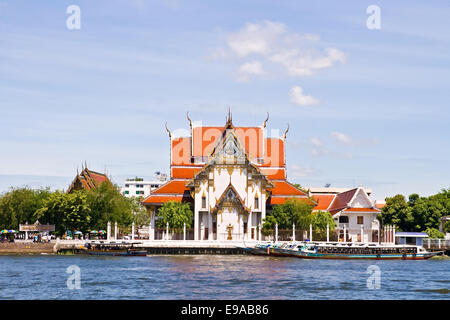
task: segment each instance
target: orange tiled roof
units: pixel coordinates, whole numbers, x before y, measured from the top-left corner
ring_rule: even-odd
[[[190,191],[189,190],[186,186],[186,180],[171,180],[158,188],[151,193],[154,194],[182,194],[186,191]]]
[[[193,157],[202,157],[209,156],[222,133],[225,127],[201,126],[203,127],[194,127],[192,130],[193,152]],[[263,157],[263,130],[259,127],[234,127],[235,132],[250,158]]]
[[[156,205],[165,203],[169,201],[190,202],[193,200],[190,194],[190,190],[186,186],[187,180],[171,180],[155,190],[146,198],[142,202],[143,205],[158,204]]]
[[[289,196],[305,196],[306,198],[306,193],[298,189],[288,182],[286,181],[270,181],[274,184],[274,188],[272,190],[272,196],[276,195]]]
[[[99,186],[104,182],[110,182],[110,181],[106,174],[99,173],[88,169],[89,168],[84,168],[81,173],[77,174],[72,183],[69,187],[67,191],[69,193],[73,192],[74,190],[85,189],[89,191]]]
[[[155,195],[151,195],[141,202],[143,203],[141,204],[163,204],[170,201],[175,201],[180,202],[183,200],[183,196],[165,196]]]
[[[334,199],[336,195],[312,195],[312,198],[317,202],[317,206],[313,209],[316,210],[320,210],[325,211],[327,210]]]
[[[284,180],[286,179],[286,175],[285,170],[284,168],[280,169],[281,168],[271,168],[261,167],[261,172],[266,175],[268,179],[279,180]]]

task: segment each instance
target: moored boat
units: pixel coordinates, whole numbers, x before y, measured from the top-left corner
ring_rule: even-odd
[[[295,257],[307,259],[365,259],[388,260],[424,260],[436,255],[442,254],[442,252],[428,252],[422,246],[408,245],[381,244],[367,243],[338,243],[302,242],[294,243],[285,243],[257,245],[253,248],[249,248],[249,252],[253,254]]]
[[[378,244],[356,243],[306,243],[306,244],[286,252],[286,255],[300,258],[311,259],[365,259],[388,260],[424,260],[430,258],[435,255],[441,254],[443,252],[428,252],[422,246],[408,245]]]
[[[94,242],[89,242],[84,245],[84,249],[87,254],[92,255],[115,256],[147,256],[147,251],[139,249],[134,247],[134,245],[139,244],[141,242],[106,242],[100,241],[96,242],[92,241]]]

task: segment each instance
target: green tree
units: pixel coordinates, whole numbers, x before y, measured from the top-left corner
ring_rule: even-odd
[[[332,216],[329,212],[319,211],[320,212],[313,213],[311,221],[314,230],[315,230],[326,235],[327,225],[329,226],[330,233],[331,232],[335,230],[336,224]]]
[[[432,228],[427,228],[425,231],[428,235],[430,238],[437,239],[439,238],[442,239],[445,237],[444,233],[440,232],[438,229]]]
[[[386,206],[382,208],[382,213],[380,217],[381,221],[383,225],[395,225],[401,230],[407,231],[410,230],[414,221],[411,210],[403,195],[399,194],[391,198],[386,198]]]
[[[169,223],[169,228],[177,232],[182,232],[185,222],[187,228],[191,228],[192,224],[193,213],[190,207],[190,203],[184,203],[173,201],[169,201],[164,204],[157,212],[157,219],[156,224],[158,228],[165,228],[167,223]]]
[[[263,230],[266,233],[274,229],[274,225],[277,223],[279,229],[291,229],[293,224],[295,224],[297,228],[304,229],[308,229],[312,219],[312,213],[313,205],[306,202],[293,199],[289,199],[283,204],[275,206],[270,214],[266,216],[263,225]]]
[[[447,233],[450,233],[450,220],[448,221],[446,221],[443,226],[443,231]]]
[[[89,205],[91,209],[91,214],[92,222],[91,227],[94,229],[106,229],[108,221],[113,222],[117,222],[119,227],[123,230],[129,228],[133,221],[133,209],[134,209],[132,201],[121,194],[117,186],[113,185],[104,181],[101,185],[87,193]]]
[[[132,209],[133,215],[133,221],[137,230],[138,235],[139,237],[139,229],[146,225],[150,224],[150,217],[146,209],[142,206],[141,201],[141,197],[137,198],[129,198]]]
[[[27,222],[34,223],[35,221],[34,215],[35,211],[42,207],[44,202],[51,194],[48,188],[35,190],[27,187],[22,188],[13,188],[1,196],[0,197],[0,228],[15,229],[19,229],[19,224],[23,224]]]
[[[79,231],[86,233],[90,230],[91,224],[90,208],[86,191],[77,191],[71,194],[69,194],[58,191],[50,195],[50,196],[44,203],[43,207],[36,211],[34,217],[40,220],[41,223],[55,224],[55,232],[59,235],[63,235],[68,229],[72,232]]]

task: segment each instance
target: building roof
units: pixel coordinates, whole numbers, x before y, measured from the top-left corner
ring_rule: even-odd
[[[309,199],[306,193],[296,188],[286,180],[285,153],[285,145],[286,131],[283,137],[266,137],[265,130],[268,117],[261,126],[235,127],[232,122],[231,113],[229,113],[226,124],[222,126],[195,126],[188,116],[192,133],[190,137],[174,137],[168,129],[170,141],[170,182],[157,189],[141,203],[145,204],[158,203],[168,197],[174,197],[180,201],[188,198],[184,195],[189,191],[185,184],[196,177],[201,171],[206,169],[218,143],[226,135],[227,129],[234,130],[234,134],[245,153],[246,158],[254,168],[264,176],[268,183],[271,193],[269,204],[282,204],[289,198]],[[313,199],[308,200],[315,204]],[[273,189],[271,184],[273,181]]]
[[[313,209],[316,210],[327,211],[335,197],[337,196],[333,194],[334,195],[312,195],[312,198],[317,202],[317,206]]]
[[[328,210],[329,210],[329,212],[333,214],[338,212],[345,208],[347,208],[351,200],[352,200],[358,189],[359,188],[355,188],[350,190],[337,194],[330,206]]]
[[[188,202],[192,202],[189,188],[186,187],[187,180],[171,180],[166,183],[153,191],[149,196],[142,201],[142,204],[146,205],[150,205],[154,204],[159,205],[169,201]]]
[[[395,237],[429,237],[427,233],[423,232],[396,232],[395,235]]]
[[[355,188],[335,187],[311,187],[310,186],[309,191],[311,194],[337,194],[348,191],[353,189]],[[370,195],[372,192],[373,191],[369,188],[363,188],[366,193],[370,196]]]
[[[74,191],[84,189],[89,191],[99,186],[104,182],[110,182],[110,181],[106,174],[99,173],[91,170],[86,167],[85,166],[81,172],[82,173],[78,173],[69,187],[66,193],[70,193]]]

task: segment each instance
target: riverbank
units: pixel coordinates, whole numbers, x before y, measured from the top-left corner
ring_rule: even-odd
[[[22,242],[15,242],[13,243],[0,243],[0,255],[17,254],[33,254],[50,253],[54,253],[53,250],[55,243],[44,243]]]

